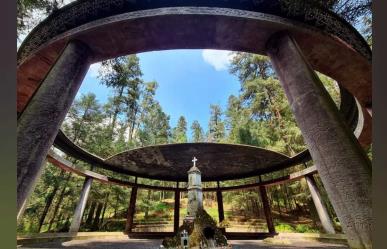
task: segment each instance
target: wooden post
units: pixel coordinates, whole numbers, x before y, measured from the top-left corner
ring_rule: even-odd
[[[179,228],[180,212],[180,195],[179,184],[177,181],[177,189],[175,191],[175,197],[174,214],[174,233],[177,233]]]
[[[125,233],[128,234],[131,232],[132,232],[134,216],[135,214],[135,209],[137,193],[138,188],[137,185],[137,176],[135,181],[136,185],[132,187],[131,195],[130,200],[127,216],[127,220],[125,229]]]
[[[264,186],[259,186],[259,189],[265,215],[267,223],[268,230],[270,234],[274,234],[276,233],[272,216],[271,211],[270,204],[267,195],[266,187]]]
[[[217,184],[218,188],[216,192],[218,208],[218,211],[219,223],[223,221],[224,219],[224,209],[223,204],[222,191],[220,189],[220,184],[218,180]]]

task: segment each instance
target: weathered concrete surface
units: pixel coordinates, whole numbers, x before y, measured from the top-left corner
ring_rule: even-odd
[[[107,249],[159,249],[162,240],[152,239],[137,239],[117,238],[115,239],[98,239],[76,240],[64,242],[49,242],[20,247],[21,248],[58,248],[79,249],[84,248]],[[306,248],[320,249],[331,248],[348,248],[347,246],[340,244],[301,240],[297,241],[292,241],[282,245],[272,245],[260,240],[229,240],[229,242],[232,246],[233,249],[255,249],[259,248],[272,249],[291,249],[295,248],[299,249]]]
[[[312,197],[315,206],[319,217],[321,222],[321,224],[326,233],[330,234],[334,234],[335,232],[333,225],[328,213],[325,205],[322,200],[320,193],[314,178],[313,179],[313,175],[306,175],[305,178]]]
[[[310,65],[306,60],[294,39],[287,33],[278,33],[269,40],[267,46],[268,54],[279,77],[304,138],[331,201],[340,220],[351,248],[372,248],[371,234],[372,230],[372,203],[371,196],[372,170],[370,161],[352,133],[345,124],[332,100]]]
[[[187,172],[193,164],[189,159],[194,155],[200,159],[200,169],[204,181],[213,180],[221,180],[248,177],[259,173],[272,171],[276,167],[282,165],[286,166],[289,157],[279,153],[253,146],[231,144],[211,143],[183,143],[181,144],[173,144],[149,146],[126,151],[113,156],[105,160],[106,164],[111,165],[111,168],[119,168],[128,170],[145,176],[151,178],[179,181],[187,181]]]
[[[70,233],[74,233],[78,232],[80,227],[84,211],[87,201],[88,197],[91,187],[93,179],[91,178],[86,178],[83,185],[78,203],[75,210],[71,224],[69,230]]]
[[[42,163],[46,156],[48,151],[54,140],[57,133],[89,67],[89,59],[90,51],[87,46],[80,42],[76,41],[71,41],[66,47],[31,100],[27,107],[18,119],[17,132],[17,210],[19,219],[26,201],[30,194],[42,168]]]

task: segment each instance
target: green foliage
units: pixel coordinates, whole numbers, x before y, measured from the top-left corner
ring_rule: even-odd
[[[191,126],[192,138],[193,142],[204,142],[204,133],[202,128],[197,120],[194,120]]]
[[[186,143],[188,139],[187,138],[187,124],[186,120],[184,116],[180,116],[178,120],[177,126],[173,129],[172,134],[172,142],[177,143]]]
[[[224,139],[226,134],[225,133],[225,128],[224,123],[222,119],[223,114],[220,106],[218,105],[210,105],[210,119],[208,129],[208,141],[211,142],[222,142]]]
[[[276,223],[275,227],[275,230],[278,232],[294,232],[295,230],[291,225],[284,223],[279,223],[278,226]]]

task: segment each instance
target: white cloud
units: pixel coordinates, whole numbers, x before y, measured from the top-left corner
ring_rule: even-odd
[[[209,64],[214,67],[214,69],[218,71],[227,70],[228,67],[233,57],[231,51],[221,50],[216,50],[204,49],[202,52],[202,56],[205,62]]]
[[[99,62],[97,63],[91,64],[88,72],[89,75],[94,78],[98,78],[97,77],[99,74],[99,70],[102,65],[101,62]]]

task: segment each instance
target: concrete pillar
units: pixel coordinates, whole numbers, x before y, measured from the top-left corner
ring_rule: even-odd
[[[259,186],[259,188],[262,204],[263,202],[263,207],[267,224],[268,230],[270,234],[274,234],[276,233],[274,224],[272,216],[270,204],[268,199],[267,194],[266,187],[264,186]]]
[[[81,192],[80,198],[76,207],[74,215],[69,230],[70,233],[77,233],[79,230],[81,223],[83,215],[86,205],[91,186],[93,179],[89,177],[85,179]]]
[[[131,232],[132,232],[133,224],[134,217],[135,213],[136,200],[138,187],[136,186],[132,187],[132,188],[130,200],[127,216],[127,220],[125,229],[125,233],[127,234]]]
[[[175,192],[175,196],[174,213],[174,233],[177,233],[179,228],[180,212],[180,190],[176,190]]]
[[[335,231],[327,210],[325,204],[324,204],[313,175],[306,175],[305,178],[312,197],[315,206],[322,225],[322,226],[326,233],[331,234],[335,234]]]
[[[288,98],[291,107],[309,150],[319,172],[322,181],[347,237],[349,245],[353,248],[372,248],[371,240],[372,222],[371,181],[372,176],[371,165],[369,160],[353,134],[348,128],[331,98],[316,74],[303,55],[295,40],[285,31],[272,36],[267,44],[267,52]]]
[[[61,54],[45,78],[25,109],[19,117],[17,127],[17,217],[20,217],[24,209],[26,201],[31,193],[42,169],[42,163],[45,158],[70,107],[89,67],[90,50],[86,45],[78,41],[70,41],[66,46]]]

